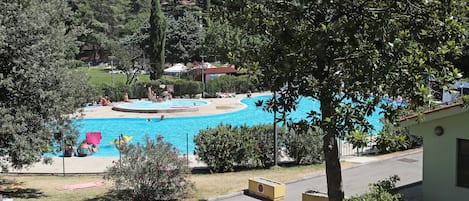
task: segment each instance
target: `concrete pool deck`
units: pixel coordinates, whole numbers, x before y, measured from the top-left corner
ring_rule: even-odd
[[[155,118],[159,118],[162,114],[166,117],[194,116],[219,114],[232,112],[237,111],[242,109],[246,106],[241,103],[241,99],[246,98],[246,94],[239,94],[235,97],[231,98],[208,98],[202,99],[210,104],[198,107],[198,111],[175,112],[167,113],[169,112],[153,113],[124,112],[112,110],[113,106],[124,102],[118,102],[114,103],[110,106],[104,106],[90,107],[84,108],[83,112],[84,118],[117,118],[136,117]],[[253,93],[252,96],[272,95],[266,92],[264,93]]]

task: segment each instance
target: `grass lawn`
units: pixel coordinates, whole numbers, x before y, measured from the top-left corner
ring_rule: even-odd
[[[112,74],[108,72],[112,69],[111,68],[110,66],[99,66],[95,67],[78,67],[76,71],[84,73],[89,79],[89,83],[95,86],[101,86],[99,85],[107,84],[111,85],[112,83],[113,75],[114,77],[114,82],[116,85],[119,84],[124,84],[126,80],[126,75],[124,74]],[[150,80],[148,74],[138,74],[139,80],[141,81],[145,81],[145,82]]]
[[[21,175],[19,176],[4,176],[2,179],[15,180],[19,183],[13,186],[5,185],[0,185],[0,193],[5,197],[12,198],[16,201],[60,201],[64,200],[81,201],[115,200],[111,192],[112,184],[108,181],[104,180],[101,176],[69,176],[65,177],[59,176],[27,176]],[[311,165],[309,166],[281,167],[263,170],[253,170],[229,173],[215,174],[192,174],[190,177],[195,185],[195,194],[191,200],[205,199],[240,191],[247,188],[248,178],[255,177],[264,177],[278,181],[286,181],[300,178],[322,172],[324,171],[324,165]],[[64,190],[63,186],[88,182],[104,181],[105,185],[101,186],[76,190]],[[343,168],[352,166],[354,164],[348,163],[342,163]],[[9,186],[14,190],[3,190]],[[223,181],[223,185],[220,185],[220,181]]]

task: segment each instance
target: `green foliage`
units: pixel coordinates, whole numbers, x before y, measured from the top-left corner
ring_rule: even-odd
[[[166,46],[166,60],[171,63],[176,63],[181,62],[185,63],[190,62],[193,57],[199,54],[203,37],[203,31],[201,26],[201,22],[190,12],[186,11],[183,16],[176,19],[175,17],[168,17],[168,28],[166,32],[166,39],[167,37]]]
[[[213,78],[206,83],[206,90],[207,96],[211,96],[215,97],[216,92],[241,93],[245,93],[249,90],[253,91],[253,90],[257,88],[255,84],[255,80],[253,77],[243,76],[237,76],[226,75],[214,78]]]
[[[149,33],[150,37],[149,36],[150,42],[150,52],[149,56],[150,60],[150,79],[153,80],[160,79],[163,74],[164,67],[165,61],[165,52],[166,34],[167,22],[162,12],[161,7],[160,0],[152,0],[151,4],[150,25]]]
[[[100,86],[106,84],[112,84],[113,80],[116,85],[121,84],[125,84],[128,77],[124,74],[110,74],[109,72],[111,68],[109,67],[111,66],[98,66],[96,67],[80,67],[76,69],[74,73],[83,73],[88,80],[88,84],[95,86]],[[149,75],[145,74],[141,74],[139,75],[135,75],[139,77],[137,82],[150,82]]]
[[[188,198],[193,187],[188,177],[189,169],[184,159],[178,157],[179,152],[169,143],[164,142],[162,136],[156,136],[156,142],[145,135],[145,144],[141,145],[127,144],[121,159],[108,169],[105,178],[114,182],[115,187],[120,191],[126,191],[131,190],[131,194],[128,199],[133,200],[176,200]]]
[[[244,155],[247,151],[247,147],[242,146],[249,143],[240,143],[240,142],[252,140],[251,136],[243,135],[236,133],[235,128],[229,125],[219,125],[217,128],[201,130],[198,135],[194,137],[194,141],[196,145],[195,151],[197,155],[201,160],[207,164],[211,171],[218,172],[234,171],[236,164],[244,158]]]
[[[216,55],[219,60],[223,62],[229,62],[239,69],[244,68],[248,69],[248,71],[253,72],[257,71],[254,58],[258,55],[260,48],[264,43],[266,39],[259,35],[248,34],[248,32],[236,27],[231,26],[229,23],[214,21],[210,26],[206,28],[204,43],[204,53],[208,55]]]
[[[455,80],[451,58],[461,53],[461,46],[465,41],[463,20],[467,12],[466,2],[453,0],[449,1],[438,0],[414,2],[406,0],[386,1],[309,1],[300,0],[284,1],[262,0],[258,1],[241,0],[237,1],[224,1],[225,11],[223,18],[252,35],[259,34],[266,38],[266,44],[260,47],[260,56],[256,59],[261,66],[261,83],[272,91],[284,90],[288,97],[284,111],[295,110],[295,102],[301,96],[308,96],[320,102],[321,112],[312,111],[308,113],[312,119],[311,125],[320,127],[324,134],[324,150],[328,175],[328,185],[329,199],[333,201],[343,200],[343,194],[338,154],[337,137],[343,137],[358,126],[366,130],[371,130],[371,126],[365,117],[371,114],[380,103],[385,94],[392,97],[402,96],[410,108],[414,108],[428,101],[424,88],[429,76],[435,77],[434,84],[447,85]],[[390,112],[385,116],[389,118],[395,112]],[[387,107],[389,111],[397,107]]]
[[[128,45],[120,43],[114,42],[109,42],[108,45],[109,46],[113,56],[109,57],[111,61],[111,66],[113,69],[122,71],[126,76],[126,82],[125,80],[126,85],[130,85],[137,81],[137,76],[141,73],[143,69],[143,65],[136,65],[137,61],[141,56],[144,52],[139,47],[132,44]]]
[[[309,127],[307,121],[301,121],[298,123],[293,123],[289,125],[289,131],[287,135],[284,135],[282,140],[285,145],[287,155],[293,158],[297,164],[305,165],[310,164],[322,163],[324,159],[322,149],[322,134],[315,129]]]
[[[419,146],[423,143],[421,137],[411,136],[408,131],[404,128],[396,126],[387,120],[382,120],[383,128],[380,132],[376,137],[375,141],[376,145],[375,145],[379,153],[387,153],[405,150]]]
[[[353,146],[353,148],[357,148],[357,149],[366,147],[368,142],[368,137],[369,137],[368,133],[359,131],[360,130],[356,130],[352,132],[346,137],[347,142],[351,143]]]
[[[369,137],[371,136],[366,132],[361,131],[358,129],[354,131],[353,131],[349,134],[346,137],[346,141],[352,144],[353,148],[356,149],[357,149],[357,155],[362,151],[363,153],[363,148],[367,146],[367,145],[370,140]]]
[[[48,0],[42,1],[27,0],[15,2],[0,1],[0,54],[0,117],[0,155],[4,156],[0,161],[0,165],[4,169],[9,162],[13,168],[21,168],[40,161],[45,153],[59,151],[54,148],[65,138],[75,138],[78,134],[71,123],[71,115],[85,102],[89,88],[82,74],[76,73],[68,68],[65,58],[65,53],[69,44],[73,43],[75,39],[67,31],[66,22],[69,18],[71,13],[66,1],[56,0]]]
[[[125,22],[124,20],[126,13],[127,0],[71,0],[66,2],[68,2],[74,13],[70,20],[72,26],[76,26],[79,27],[80,33],[78,40],[80,41],[81,49],[88,50],[81,56],[88,57],[83,59],[91,60],[96,63],[108,60],[106,50],[108,50],[107,44],[111,41],[117,41],[123,34],[128,33],[124,26]]]
[[[378,182],[374,184],[370,185],[370,192],[360,196],[347,199],[347,201],[401,201],[403,200],[402,195],[398,194],[394,194],[390,192],[395,188],[395,183],[401,179],[396,175],[394,175],[389,178]]]
[[[164,80],[163,82],[166,84],[170,84],[174,85],[174,90],[173,95],[183,97],[187,95],[192,98],[194,98],[196,94],[200,94],[202,91],[202,87],[200,82],[181,79],[178,79],[174,80]]]
[[[273,125],[264,125],[249,127],[245,126],[237,127],[233,127],[230,125],[219,124],[216,128],[210,128],[200,131],[199,135],[195,136],[194,141],[196,145],[196,153],[199,158],[206,163],[213,172],[222,172],[233,171],[238,168],[247,168],[268,167],[273,164]],[[285,133],[284,129],[278,129],[278,135],[282,137]]]
[[[95,96],[95,98],[99,98],[99,96],[106,96],[112,101],[122,101],[123,95],[127,92],[130,99],[134,99],[147,98],[147,90],[150,85],[156,94],[160,94],[167,89],[163,88],[160,88],[160,85],[173,85],[175,91],[171,94],[175,97],[183,97],[188,96],[192,98],[197,94],[201,94],[201,89],[200,82],[194,81],[190,81],[182,79],[168,79],[164,78],[156,81],[137,82],[132,85],[127,85],[124,83],[117,83],[113,86],[108,84],[104,84],[97,86],[97,90],[98,96]]]

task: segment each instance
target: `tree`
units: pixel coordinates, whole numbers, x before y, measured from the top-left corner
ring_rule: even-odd
[[[226,22],[213,21],[210,26],[205,29],[205,36],[203,44],[204,48],[204,54],[211,55],[215,55],[219,61],[232,63],[238,69],[244,68],[251,72],[251,71],[255,71],[256,61],[254,58],[259,54],[261,46],[266,42],[266,38],[258,34],[252,34],[238,27],[235,27]]]
[[[378,106],[386,109],[385,117],[389,118],[395,115],[396,106],[381,102],[384,96],[401,96],[407,101],[410,109],[422,104],[429,98],[428,77],[433,77],[435,83],[444,86],[452,82],[459,72],[449,61],[453,56],[461,53],[461,45],[465,39],[462,30],[462,17],[467,13],[465,1],[409,1],[405,0],[385,1],[346,0],[342,1],[314,1],[296,0],[292,1],[260,0],[255,2],[247,1],[236,1],[235,9],[238,13],[230,13],[233,17],[233,23],[253,33],[264,33],[268,40],[261,52],[260,63],[262,67],[262,83],[273,91],[282,89],[285,93],[275,97],[285,112],[295,109],[296,100],[301,96],[310,96],[320,102],[320,112],[310,111],[310,126],[319,128],[323,134],[323,149],[325,157],[329,200],[334,201],[343,200],[344,194],[342,186],[341,167],[339,161],[337,139],[354,130],[359,126],[365,132],[373,129],[365,117],[371,114]],[[235,1],[225,1],[226,6]]]
[[[167,23],[165,18],[162,13],[161,8],[160,0],[152,0],[151,6],[150,25],[150,50],[151,54],[149,55],[151,68],[150,71],[150,79],[153,80],[159,79],[163,73],[165,61],[165,51],[166,31]]]
[[[190,12],[186,11],[183,16],[178,18],[170,17],[169,18],[168,28],[166,32],[166,36],[167,40],[166,45],[166,53],[167,57],[166,60],[171,63],[182,62],[186,63],[190,61],[190,59],[197,55],[201,47],[201,43],[203,38],[203,31],[201,26],[201,22]]]
[[[86,100],[86,95],[89,88],[84,77],[67,67],[67,63],[64,59],[66,50],[70,43],[75,40],[66,33],[67,28],[65,22],[70,18],[70,10],[67,6],[67,2],[59,0],[36,1],[32,0],[25,0],[17,3],[4,2],[0,3],[0,66],[0,117],[0,155],[3,156],[0,162],[4,172],[6,167],[10,165],[15,168],[21,168],[42,160],[44,153],[55,153],[54,147],[61,143],[64,138],[75,138],[78,134],[75,130],[70,118]]]
[[[117,69],[122,71],[126,76],[126,85],[130,85],[136,81],[138,75],[143,69],[143,65],[138,65],[137,61],[142,57],[143,51],[137,44],[130,43],[130,44],[119,42],[112,43],[107,44],[112,54],[115,58],[113,61],[113,63]]]
[[[77,38],[81,43],[81,56],[96,63],[97,62],[107,61],[107,51],[110,48],[105,45],[111,41],[118,41],[118,39],[128,32],[132,25],[128,25],[126,31],[125,22],[126,6],[128,5],[127,0],[69,0],[69,3],[74,13],[73,14],[71,22],[75,25],[81,27],[81,35]]]

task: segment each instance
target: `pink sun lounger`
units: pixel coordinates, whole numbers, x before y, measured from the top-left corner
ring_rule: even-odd
[[[88,182],[86,183],[75,184],[69,185],[65,185],[63,188],[66,190],[73,190],[85,188],[95,187],[104,185],[104,182]]]

